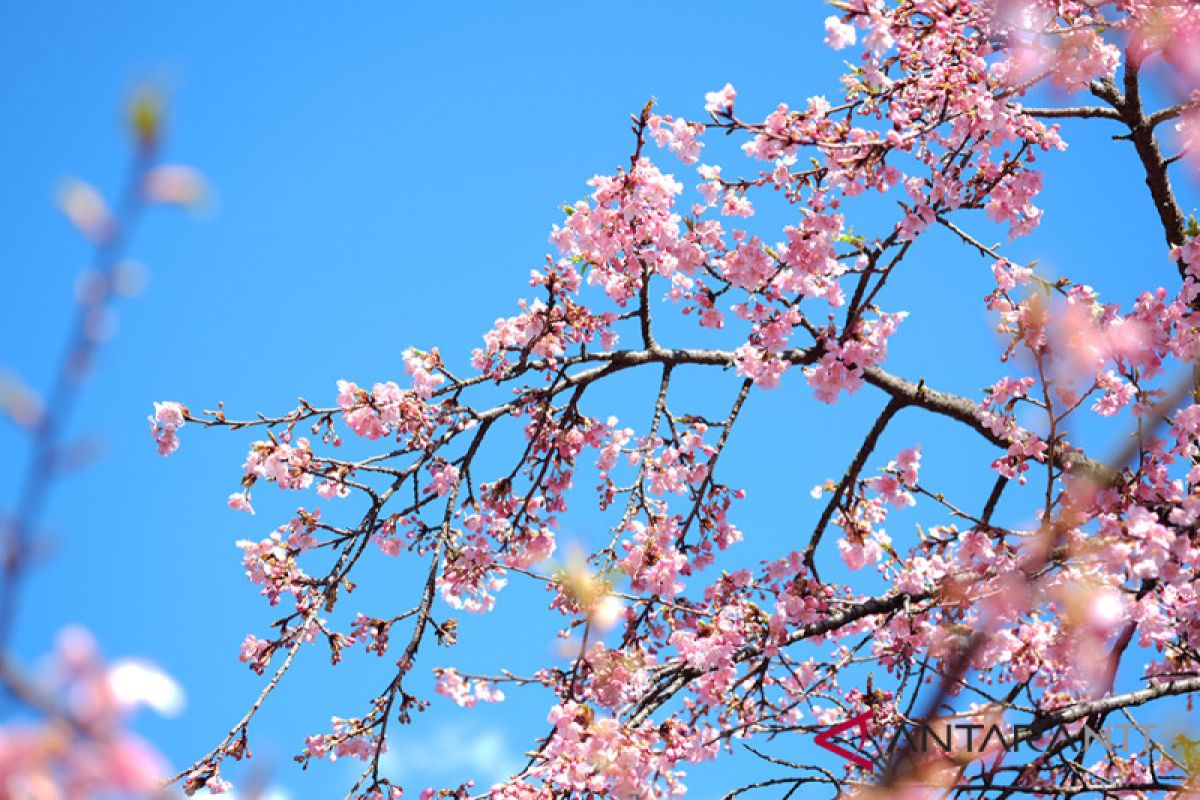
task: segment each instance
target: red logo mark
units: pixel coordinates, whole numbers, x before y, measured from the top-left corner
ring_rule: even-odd
[[[860,730],[861,742],[866,740],[868,733],[867,721],[871,716],[871,712],[864,712],[817,734],[815,740],[818,746],[828,750],[854,764],[868,770],[873,769],[873,764],[859,754],[841,747],[831,741],[831,738],[852,728],[856,727]]]

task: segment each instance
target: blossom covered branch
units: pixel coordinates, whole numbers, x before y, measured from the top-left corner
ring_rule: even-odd
[[[462,377],[436,350],[406,350],[402,382],[338,383],[333,404],[244,419],[158,402],[152,422],[160,453],[174,452],[187,425],[257,431],[229,506],[248,513],[263,486],[318,495],[262,540],[239,542],[247,576],[285,616],[244,640],[240,660],[271,680],[226,738],[177,777],[188,791],[224,788],[223,766],[246,755],[253,719],[307,645],[322,646],[335,665],[348,647],[395,659],[387,679],[361,710],[306,738],[297,760],[361,758],[364,770],[347,797],[402,797],[380,758],[427,703],[410,680],[421,656],[436,677],[435,693],[463,706],[548,696],[548,727],[524,769],[494,787],[426,787],[421,796],[652,798],[683,795],[685,768],[749,742],[756,753],[785,736],[858,719],[865,730],[859,757],[838,768],[786,761],[794,777],[748,783],[744,791],[818,783],[853,798],[916,779],[921,793],[969,795],[1195,792],[1182,757],[1157,743],[1090,762],[1085,722],[1198,690],[1200,406],[1171,389],[1174,374],[1190,375],[1200,353],[1200,226],[1185,219],[1169,174],[1189,162],[1165,157],[1158,125],[1174,119],[1182,148],[1194,146],[1200,10],[1174,4],[850,0],[825,22],[827,44],[862,49],[833,100],[818,95],[752,122],[739,114],[732,85],[707,94],[704,120],[657,114],[650,103],[635,117],[629,166],[595,178],[550,236],[556,253],[529,277],[534,296],[489,329]],[[1103,301],[1082,276],[1045,277],[971,231],[981,214],[1016,238],[1033,234],[1043,217],[1039,164],[1067,146],[1054,118],[1125,129],[1142,167],[1168,246],[1146,260],[1166,266],[1164,286],[1147,286],[1128,309]],[[725,452],[762,391],[792,391],[821,408],[870,385],[888,398],[848,467],[813,491],[827,500],[808,543],[779,537],[776,555],[749,569],[732,557],[739,541],[774,533],[742,530]],[[976,399],[949,394],[888,370],[889,341],[908,315],[898,308],[920,238],[950,235],[992,266],[985,305],[1004,344],[996,378]],[[509,579],[542,583],[573,651],[566,667],[549,665],[528,676],[465,674],[436,649],[457,643],[456,613],[492,613]],[[979,485],[992,488],[980,512],[921,483],[921,466],[936,456],[914,442],[873,468],[884,433],[900,411],[946,419],[978,434],[998,451]],[[994,743],[967,754],[896,749],[895,730],[950,714],[1043,750],[1004,764]],[[357,609],[352,592],[361,562],[392,557],[419,563],[423,579],[399,608]],[[607,539],[555,571],[547,567],[584,482],[595,482],[594,506],[612,521]],[[1105,462],[1067,435],[1089,417],[1114,418],[1135,432],[1133,457]],[[602,387],[627,387],[639,371],[655,380],[642,419],[619,421]],[[1157,112],[1144,107],[1143,74],[1156,62],[1188,94]],[[715,132],[737,139],[748,162],[700,163]],[[1024,107],[1024,98],[1049,86],[1104,106]],[[888,535],[886,522],[917,507],[926,517],[914,535]],[[768,204],[784,208],[788,225],[768,234],[752,218]],[[871,192],[899,198],[896,218],[862,211]],[[1005,526],[994,521],[1001,496],[1026,508]],[[658,158],[696,172],[690,191]],[[683,375],[703,375],[704,398],[680,386]],[[881,593],[856,575],[873,568],[889,588]],[[1114,694],[1117,674],[1146,688]],[[1143,668],[1128,662],[1131,651],[1152,658]]]

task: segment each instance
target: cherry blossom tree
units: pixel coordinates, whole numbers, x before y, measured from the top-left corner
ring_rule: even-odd
[[[733,85],[708,93],[703,116],[664,114],[651,102],[633,116],[629,164],[594,178],[551,235],[554,252],[529,277],[533,296],[486,332],[465,373],[435,349],[405,351],[405,377],[367,387],[340,380],[329,401],[251,417],[156,403],[153,435],[162,454],[175,452],[184,428],[257,430],[229,506],[253,514],[253,495],[273,488],[299,492],[301,507],[264,540],[239,542],[247,575],[281,616],[247,635],[239,658],[266,680],[260,695],[210,751],[176,777],[188,792],[226,787],[222,769],[249,752],[254,719],[298,659],[361,647],[395,666],[360,709],[305,737],[297,761],[360,758],[364,769],[347,797],[646,798],[684,795],[686,767],[743,747],[786,769],[784,776],[746,782],[734,793],[822,791],[829,796],[1194,795],[1187,755],[1148,734],[1141,748],[1094,747],[1105,721],[1200,691],[1196,438],[1200,430],[1194,368],[1200,349],[1200,225],[1186,216],[1171,184],[1197,134],[1200,76],[1200,9],[1191,3],[913,0],[846,0],[825,22],[826,44],[852,56],[836,97],[814,96],[753,121],[740,114]],[[1089,264],[1071,264],[1062,277],[1014,260],[971,230],[981,212],[1015,238],[1031,235],[1041,222],[1042,167],[1065,148],[1057,119],[1082,119],[1133,146],[1162,229],[1162,246],[1146,257],[1147,286],[1130,309],[1106,302],[1086,283]],[[872,390],[886,401],[850,464],[813,491],[823,504],[806,542],[779,540],[777,554],[754,568],[722,569],[741,541],[772,534],[737,526],[742,487],[725,483],[718,465],[752,394],[807,393],[820,405]],[[904,322],[903,276],[914,243],[933,229],[951,232],[995,279],[984,305],[1006,344],[996,381],[978,397],[956,396],[888,369],[888,340]],[[497,786],[401,787],[381,769],[381,756],[428,703],[521,703],[533,686],[548,690],[547,727],[523,769]],[[471,674],[455,667],[456,613],[492,613],[509,581],[539,582],[575,651],[566,667],[550,665],[531,674]],[[880,456],[875,447],[895,417],[919,413],[963,425],[995,447],[986,505],[974,510],[922,482],[920,446]],[[421,562],[425,577],[400,607],[357,608],[354,575],[371,558]],[[862,729],[846,762],[798,763],[769,755],[771,745],[841,724]],[[608,540],[570,560],[553,559],[571,505],[595,502],[611,522]],[[997,734],[976,748],[916,749],[901,728],[955,719]],[[632,372],[650,372],[658,382],[638,419],[611,417],[601,388]],[[1127,432],[1104,453],[1084,452],[1069,433],[1087,415],[1124,419]],[[828,574],[831,561],[885,578],[887,591],[869,594]],[[725,412],[705,415],[678,379],[702,373],[707,394],[726,396]],[[746,161],[711,164],[703,154],[718,133],[739,140]],[[791,221],[780,231],[755,233],[752,218],[766,204],[784,204]],[[888,516],[916,505],[925,521],[912,535],[886,535]],[[1029,525],[1002,527],[994,513],[1014,486]],[[858,213],[871,194],[895,198],[899,214]],[[339,455],[348,437],[376,444],[365,458]],[[410,688],[420,670],[434,671],[437,698]],[[570,489],[595,474],[594,493]],[[1117,692],[1118,672],[1140,688]],[[1153,656],[1144,667],[1126,657],[1139,651]]]
[[[826,44],[851,58],[837,94],[781,105],[760,121],[741,115],[734,86],[715,89],[683,117],[649,103],[632,117],[629,163],[594,178],[551,233],[553,253],[529,275],[530,296],[490,328],[466,365],[432,347],[404,352],[404,375],[368,387],[343,379],[322,402],[237,415],[202,398],[155,403],[150,422],[159,453],[170,455],[199,427],[254,434],[228,506],[253,515],[256,494],[295,491],[300,508],[260,540],[238,542],[247,575],[272,609],[245,637],[239,657],[264,683],[229,731],[170,781],[189,793],[228,790],[233,763],[250,756],[256,718],[300,658],[340,659],[358,647],[384,661],[389,674],[325,730],[296,732],[297,762],[358,758],[363,768],[346,797],[651,798],[706,794],[687,782],[693,764],[750,754],[771,776],[748,775],[734,796],[1196,796],[1194,751],[1152,733],[1142,717],[1199,692],[1200,388],[1200,225],[1186,213],[1172,184],[1190,180],[1200,116],[1200,5],[1162,0],[838,0],[824,26]],[[1129,309],[1103,300],[1087,274],[1113,265],[1065,264],[1061,276],[1015,260],[978,230],[999,223],[1012,239],[1034,235],[1044,215],[1036,200],[1065,142],[1059,120],[1128,141],[1146,178],[1137,200],[1152,203],[1162,234],[1144,260],[1145,288]],[[862,445],[813,492],[818,508],[801,540],[739,526],[739,503],[753,487],[725,482],[722,457],[759,393],[791,393],[812,415],[859,392],[877,394],[883,407],[853,434]],[[906,321],[904,284],[918,240],[937,230],[963,243],[962,268],[989,269],[994,282],[982,305],[1005,344],[991,385],[974,397],[955,395],[888,367],[888,340]],[[547,725],[521,770],[497,786],[399,786],[381,758],[431,703],[542,703]],[[472,673],[455,664],[459,616],[494,613],[515,581],[542,586],[571,658],[530,673]],[[987,499],[980,509],[923,482],[921,443],[877,453],[882,436],[899,416],[958,425],[996,449],[977,480]],[[360,608],[355,592],[367,563],[395,559],[420,566],[423,577],[397,606]],[[563,528],[585,503],[606,514],[609,536],[585,552],[564,556]],[[636,419],[613,416],[611,387],[644,372],[656,383]],[[848,758],[792,760],[772,751],[834,730]],[[1104,451],[1085,451],[1074,431],[1108,417],[1125,431]],[[903,732],[951,725],[979,736],[928,749]],[[744,158],[716,165],[703,157],[719,134],[740,144]],[[1144,734],[1131,749],[1094,735],[1116,719]],[[774,555],[746,568],[736,554],[752,540],[773,543]],[[783,230],[763,231],[754,218],[765,207],[784,209]],[[886,522],[915,512],[922,521],[910,534]],[[415,687],[432,673],[434,693]]]

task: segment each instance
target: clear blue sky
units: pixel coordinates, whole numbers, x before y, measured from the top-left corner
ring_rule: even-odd
[[[298,501],[259,491],[255,518],[227,510],[250,436],[184,429],[181,452],[166,461],[155,455],[144,421],[154,399],[178,399],[197,409],[224,400],[231,414],[286,410],[298,395],[328,404],[338,377],[367,383],[401,376],[404,347],[437,345],[458,365],[497,316],[510,314],[544,252],[561,204],[586,195],[585,180],[627,161],[629,117],[653,94],[664,113],[700,116],[705,92],[733,82],[746,117],[835,89],[840,58],[821,45],[826,7],[817,3],[359,4],[338,10],[317,4],[44,4],[0,9],[0,231],[3,286],[0,362],[43,388],[65,335],[71,285],[89,253],[49,201],[56,182],[74,174],[113,192],[128,154],[118,115],[126,93],[140,79],[155,79],[173,90],[168,160],[194,164],[208,176],[218,201],[203,220],[165,211],[152,213],[132,251],[152,272],[147,296],[120,307],[120,328],[87,392],[74,432],[102,439],[103,462],[59,485],[49,516],[54,553],[31,583],[18,649],[28,660],[47,649],[61,624],[80,621],[97,633],[107,654],[151,657],[182,681],[192,701],[180,719],[140,722],[177,767],[206,751],[241,713],[260,681],[235,660],[239,641],[276,618],[242,576],[234,539],[265,536]],[[1176,285],[1130,149],[1094,131],[1048,163],[1047,220],[1039,234],[1010,251],[1016,259],[1041,257],[1050,271],[1086,270],[1092,283],[1118,301],[1148,282]],[[751,492],[736,521],[748,533],[744,560],[804,543],[819,510],[807,489],[842,470],[884,400],[870,388],[833,410],[815,403],[796,372],[779,392],[753,397],[726,466]],[[988,287],[987,264],[957,244],[935,235],[918,247],[888,307],[914,312],[894,341],[893,370],[942,388],[975,395],[998,374],[997,346],[980,302]],[[314,649],[258,722],[254,763],[299,796],[324,796],[345,787],[349,769],[315,766],[304,785],[290,761],[306,733],[324,730],[330,714],[354,715],[386,677],[391,662],[357,657],[331,672]],[[440,701],[394,749],[411,787],[497,777],[543,728],[544,699],[516,697],[503,706],[462,713]],[[465,620],[462,648],[428,654],[425,665],[528,668],[553,647],[540,593],[514,588],[494,621]],[[993,452],[953,426],[915,416],[889,431],[871,467],[918,441],[926,448],[926,478],[977,508],[991,485],[977,482]],[[411,572],[387,564],[368,613],[402,607]],[[0,430],[7,501],[25,450],[13,429]],[[568,521],[582,539],[605,522],[586,511]],[[751,226],[773,236],[785,212],[764,210]],[[661,150],[650,154],[691,185],[686,169]],[[647,406],[611,401],[641,426]],[[732,397],[732,375],[699,388]],[[879,233],[870,218],[853,221],[856,232]],[[1002,236],[978,219],[975,230],[997,242]],[[511,647],[514,630],[528,631],[519,654]]]

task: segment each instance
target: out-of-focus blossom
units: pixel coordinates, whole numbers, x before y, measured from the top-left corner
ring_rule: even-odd
[[[201,174],[192,167],[181,165],[163,165],[151,169],[146,175],[143,190],[147,199],[155,203],[183,206],[189,208],[196,208],[205,200],[208,194],[207,186]]]
[[[0,726],[0,796],[36,800],[58,800],[65,798],[150,795],[158,790],[166,769],[165,762],[153,747],[127,729],[129,713],[143,705],[171,715],[182,709],[183,695],[178,685],[166,674],[144,662],[122,661],[108,667],[102,662],[90,633],[76,627],[61,632],[57,647],[36,688],[55,703],[60,712],[38,723],[16,723]]]
[[[89,239],[98,243],[108,239],[115,230],[116,223],[99,191],[86,182],[76,179],[67,179],[60,185],[57,196],[59,208],[71,223]]]

